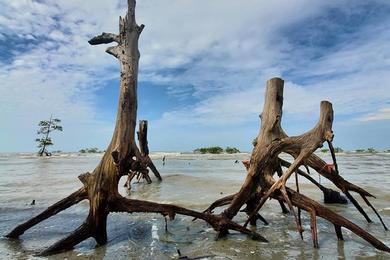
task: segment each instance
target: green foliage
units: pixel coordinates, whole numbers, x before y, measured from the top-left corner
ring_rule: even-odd
[[[205,154],[208,153],[215,154],[219,154],[223,152],[224,151],[223,148],[222,148],[218,146],[213,146],[215,147],[199,148],[195,149],[194,152],[197,153]]]
[[[358,149],[354,151],[357,153],[377,153],[376,149],[371,147],[370,148],[364,149]]]
[[[39,154],[41,155],[44,153],[48,153],[46,149],[47,146],[50,146],[54,144],[50,136],[49,136],[51,132],[56,131],[63,131],[63,129],[61,125],[58,124],[62,121],[60,119],[56,118],[52,119],[52,117],[48,120],[43,120],[38,123],[39,128],[37,132],[38,138],[35,139],[35,142],[37,142],[37,147],[40,148]]]
[[[339,147],[335,147],[334,149],[335,153],[341,153],[345,151],[343,149]]]
[[[53,145],[53,143],[50,137],[45,137],[40,139],[38,138],[34,140],[38,143],[37,147],[39,148],[47,146]]]
[[[240,152],[239,149],[238,149],[234,147],[228,147],[230,146],[226,147],[225,152],[229,154],[238,153]]]
[[[330,150],[325,148],[320,150],[322,153],[328,153],[329,151]]]
[[[234,147],[229,147],[228,145],[225,150],[221,147],[217,146],[212,146],[214,147],[204,147],[198,148],[194,150],[194,153],[207,154],[207,153],[212,154],[220,154],[224,152],[231,154],[235,153],[239,153],[240,152],[239,149],[238,149]]]
[[[93,148],[87,148],[79,150],[80,153],[98,153],[102,152],[97,148],[95,147]]]

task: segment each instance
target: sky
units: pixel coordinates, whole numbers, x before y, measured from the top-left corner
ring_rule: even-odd
[[[340,0],[320,1],[306,0],[249,0],[243,1],[219,0],[138,0],[136,12],[137,22],[146,25],[139,42],[141,55],[139,76],[138,119],[149,120],[149,146],[152,151],[190,151],[199,147],[215,145],[237,147],[244,151],[250,151],[253,138],[258,134],[260,122],[258,116],[261,112],[266,81],[275,76],[285,80],[283,126],[289,135],[298,135],[312,128],[318,119],[320,100],[331,101],[335,112],[334,130],[335,134],[334,145],[349,150],[371,147],[390,150],[390,0]],[[118,33],[118,15],[125,15],[127,1],[99,0],[0,0],[0,152],[27,152],[37,150],[35,141],[38,122],[53,115],[62,120],[63,132],[53,134],[54,150],[75,151],[88,147],[104,149],[110,141],[115,121],[119,83],[119,66],[117,60],[104,52],[108,45],[90,46],[87,41],[102,32]]]

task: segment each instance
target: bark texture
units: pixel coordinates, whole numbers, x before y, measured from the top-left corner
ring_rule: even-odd
[[[80,174],[79,179],[83,185],[79,190],[51,206],[35,217],[18,226],[7,235],[8,238],[17,238],[30,228],[44,220],[60,212],[85,199],[89,200],[89,213],[83,224],[66,237],[41,252],[40,255],[48,255],[70,249],[84,240],[91,237],[95,239],[98,245],[105,244],[107,240],[107,233],[106,229],[107,217],[110,212],[143,212],[160,213],[164,216],[168,215],[172,220],[177,213],[205,220],[216,230],[235,230],[249,235],[255,239],[266,241],[263,237],[221,215],[214,215],[195,211],[172,205],[129,199],[121,196],[118,191],[118,184],[121,177],[133,173],[141,173],[146,177],[148,172],[147,167],[151,169],[159,180],[161,177],[149,157],[147,141],[147,121],[141,121],[138,135],[139,149],[135,142],[135,133],[137,110],[137,85],[138,69],[140,54],[138,48],[138,40],[144,26],[136,24],[135,15],[135,0],[128,0],[128,8],[126,16],[119,18],[119,34],[104,33],[91,39],[89,43],[93,45],[117,42],[116,46],[108,47],[106,52],[118,59],[120,64],[120,89],[118,109],[115,129],[110,143],[97,167],[90,173]]]
[[[39,254],[46,255],[70,249],[84,240],[93,237],[99,245],[107,243],[106,219],[110,212],[144,212],[159,213],[172,219],[178,213],[207,221],[221,236],[232,230],[247,234],[255,239],[266,242],[265,238],[245,227],[248,223],[255,224],[257,219],[267,223],[258,212],[269,197],[279,200],[282,207],[286,203],[295,217],[299,233],[303,232],[299,215],[295,214],[294,206],[310,213],[311,219],[311,228],[314,246],[318,246],[316,226],[316,216],[321,217],[333,223],[338,239],[343,239],[341,227],[347,228],[379,249],[390,252],[389,248],[374,237],[356,225],[318,203],[285,186],[286,181],[294,172],[303,175],[298,168],[302,165],[309,166],[333,182],[351,201],[368,221],[372,221],[349,192],[359,193],[374,212],[381,218],[367,198],[374,196],[361,188],[345,180],[339,175],[335,155],[333,165],[329,165],[312,153],[327,140],[333,155],[333,147],[331,143],[333,136],[332,128],[333,114],[332,105],[326,101],[321,102],[320,118],[315,128],[300,136],[288,137],[281,127],[283,96],[283,80],[275,78],[268,81],[264,109],[261,117],[262,125],[248,167],[248,173],[245,181],[239,192],[216,201],[204,213],[173,205],[130,199],[121,196],[118,191],[118,184],[121,177],[133,173],[148,173],[147,166],[159,177],[153,170],[154,166],[150,161],[147,143],[147,121],[141,121],[138,137],[139,149],[135,142],[135,130],[137,117],[137,82],[139,59],[138,40],[144,26],[136,24],[135,15],[135,0],[128,0],[127,16],[119,18],[119,34],[103,33],[89,41],[91,45],[117,42],[116,46],[108,47],[106,52],[119,59],[121,72],[119,102],[115,129],[110,143],[97,167],[90,173],[80,174],[79,179],[83,186],[69,196],[54,204],[38,215],[18,226],[5,236],[16,239],[27,230],[35,225],[85,199],[89,200],[89,212],[83,224],[66,237],[60,240]],[[231,221],[245,203],[247,207],[243,210],[250,216],[244,226]],[[282,152],[290,153],[295,159],[289,166],[277,156]],[[212,214],[212,209],[224,205],[230,205],[220,215]],[[275,172],[280,175],[280,179],[274,179]],[[288,168],[283,173],[282,166]]]
[[[284,81],[279,78],[273,78],[267,82],[264,107],[261,116],[261,129],[255,141],[250,161],[243,162],[248,171],[246,179],[238,193],[227,196],[212,203],[205,212],[211,213],[217,207],[229,205],[221,214],[229,219],[233,219],[245,204],[248,217],[244,227],[250,224],[255,225],[261,208],[269,198],[277,199],[281,204],[286,203],[294,217],[298,231],[302,237],[303,228],[301,223],[300,210],[308,211],[311,218],[311,232],[314,247],[319,247],[319,241],[317,235],[316,218],[321,217],[334,224],[337,237],[339,241],[343,239],[341,227],[347,228],[380,250],[390,252],[390,248],[361,228],[350,221],[319,203],[299,193],[298,174],[308,179],[323,191],[328,200],[334,199],[336,192],[323,186],[317,182],[307,173],[298,168],[302,166],[313,169],[336,185],[355,206],[368,222],[372,221],[363,209],[350,193],[354,192],[359,194],[365,202],[375,213],[386,230],[387,228],[380,216],[368,199],[374,196],[363,189],[345,180],[339,173],[332,142],[334,136],[332,131],[333,111],[331,103],[323,100],[320,105],[320,116],[318,122],[313,129],[301,135],[289,137],[281,127]],[[332,155],[333,163],[329,165],[313,153],[317,148],[322,147],[324,142],[328,143]],[[286,182],[295,172],[297,192],[286,186]],[[289,154],[294,158],[292,164],[278,157],[281,152]],[[221,230],[221,235],[225,235],[228,230]],[[338,202],[344,203],[342,199],[337,198]],[[275,178],[275,172],[280,177]],[[298,215],[294,208],[298,208]],[[282,167],[286,168],[284,172]]]

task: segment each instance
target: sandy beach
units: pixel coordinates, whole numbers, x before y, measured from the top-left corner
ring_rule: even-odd
[[[173,221],[168,221],[168,232],[165,231],[164,217],[156,214],[110,214],[108,221],[108,245],[95,248],[95,241],[90,239],[78,245],[74,250],[49,257],[51,259],[60,259],[76,257],[80,259],[178,259],[178,248],[184,256],[195,257],[210,255],[209,259],[348,259],[353,258],[386,259],[388,255],[375,249],[366,242],[347,230],[344,231],[345,242],[338,242],[331,224],[321,219],[318,222],[320,249],[313,249],[310,234],[310,222],[307,215],[303,213],[304,240],[302,241],[296,231],[292,215],[283,215],[277,203],[270,201],[262,210],[262,214],[270,224],[266,226],[259,222],[256,230],[268,239],[270,243],[262,243],[252,240],[241,234],[233,233],[224,239],[215,241],[216,232],[204,222],[199,220],[192,222],[191,218],[179,216]],[[19,223],[38,213],[48,206],[80,187],[77,177],[80,173],[92,170],[102,155],[69,153],[49,158],[39,158],[32,154],[0,154],[0,235],[3,235]],[[228,155],[203,155],[187,153],[152,153],[152,157],[163,177],[163,182],[159,183],[154,178],[152,184],[141,183],[133,183],[131,193],[122,188],[125,178],[120,181],[119,188],[121,194],[133,198],[176,204],[198,210],[204,209],[212,202],[221,197],[238,191],[245,177],[245,170],[241,163],[233,163],[250,157],[248,153]],[[85,201],[32,228],[17,240],[0,239],[0,253],[3,259],[35,259],[34,254],[64,236],[79,225],[84,219],[88,211],[88,203]],[[353,154],[345,154],[338,157],[340,172],[348,180],[363,187],[378,197],[372,201],[386,222],[390,224],[390,194],[388,190],[390,183],[390,155],[386,154],[363,155]],[[390,245],[390,234],[385,232],[373,212],[367,209],[375,223],[368,224],[352,205],[329,205],[328,207],[348,218],[373,234],[386,244]],[[322,193],[306,181],[302,179],[301,192],[319,201],[322,201]],[[245,214],[239,214],[236,221],[245,222]],[[325,179],[321,178],[321,183],[331,187]],[[162,165],[162,156],[166,156],[166,165]],[[328,161],[332,160],[325,154],[320,155]],[[313,177],[318,180],[318,175],[313,173]],[[36,205],[30,205],[33,199]]]

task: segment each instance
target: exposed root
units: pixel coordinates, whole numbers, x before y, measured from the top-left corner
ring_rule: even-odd
[[[294,216],[297,228],[298,233],[299,233],[302,240],[303,240],[303,234],[302,234],[304,230],[303,229],[300,222],[301,222],[297,215],[289,198],[284,183],[280,189],[281,192],[283,197],[285,200]]]
[[[67,197],[50,206],[44,211],[38,215],[21,224],[15,228],[9,233],[5,237],[12,238],[16,238],[23,234],[27,230],[32,227],[46,219],[58,213],[87,198],[87,194],[85,189],[81,188]]]
[[[308,212],[310,212],[311,222],[311,227],[312,239],[314,248],[319,248],[318,240],[317,229],[316,213],[315,209],[313,209]]]
[[[119,212],[126,212],[131,213],[138,212],[159,213],[165,216],[169,216],[170,220],[174,219],[175,215],[178,214],[189,216],[204,220],[208,223],[217,231],[233,230],[249,235],[253,239],[258,240],[264,242],[268,242],[265,238],[257,233],[246,228],[234,222],[227,218],[222,215],[215,215],[207,213],[203,213],[181,207],[175,205],[155,203],[146,201],[138,200],[127,199],[123,197],[119,197],[110,203],[110,211]]]
[[[294,206],[301,208],[311,214],[311,218],[313,219],[313,216],[318,216],[327,220],[335,225],[336,233],[339,240],[343,239],[340,226],[348,229],[368,242],[376,248],[383,251],[390,252],[390,248],[377,239],[373,236],[358,226],[345,218],[329,209],[317,202],[311,199],[288,188],[287,189],[288,195]],[[275,198],[281,198],[281,195],[275,195]]]
[[[217,200],[210,205],[207,209],[202,212],[206,213],[213,213],[213,211],[215,208],[230,204],[236,194],[232,194]]]
[[[281,127],[281,121],[283,98],[283,80],[275,78],[268,81],[263,111],[261,115],[261,129],[256,140],[250,161],[245,164],[248,174],[239,192],[235,194],[229,206],[221,213],[230,219],[235,217],[241,207],[262,190],[256,205],[245,222],[244,227],[252,221],[266,201],[271,198],[286,202],[294,216],[298,231],[302,234],[300,214],[295,213],[294,206],[310,213],[313,244],[318,248],[317,221],[317,215],[331,222],[335,227],[336,234],[339,240],[343,239],[341,227],[345,227],[364,239],[380,250],[389,252],[389,248],[377,239],[356,225],[318,203],[298,193],[299,189],[297,175],[296,180],[297,192],[286,188],[286,181],[294,172],[305,177],[323,191],[326,200],[341,202],[345,201],[339,193],[323,186],[307,174],[299,169],[301,165],[312,168],[335,184],[350,200],[354,205],[367,220],[371,221],[359,204],[349,192],[356,192],[362,196],[367,205],[371,207],[380,220],[385,229],[387,229],[378,213],[366,197],[375,197],[363,189],[343,179],[340,175],[332,142],[334,135],[332,130],[333,116],[332,105],[326,101],[321,101],[320,112],[320,117],[315,127],[311,130],[299,136],[288,137]],[[328,142],[332,157],[333,164],[328,164],[313,153],[317,149],[323,146],[324,141]],[[294,156],[294,162],[291,164],[277,157],[283,152]],[[274,172],[278,173],[279,179],[274,179]],[[282,172],[281,166],[287,167],[286,172]]]
[[[368,223],[372,223],[372,221],[365,211],[364,210],[360,205],[350,193],[349,191],[345,191],[345,194],[347,197],[354,205],[358,210],[364,217]]]
[[[50,255],[54,253],[59,253],[71,249],[76,245],[88,238],[92,236],[92,231],[88,223],[84,223],[78,228],[74,231],[68,236],[60,240],[48,248],[38,254],[40,256],[46,256]]]
[[[374,207],[369,201],[366,197],[367,196],[362,195],[361,196],[368,206],[372,208],[372,209],[379,219],[383,226],[386,231],[388,230],[387,226],[386,226],[381,217],[377,211]]]
[[[162,178],[159,172],[153,162],[149,156],[149,150],[147,138],[147,134],[148,124],[146,120],[140,120],[139,125],[139,131],[137,132],[139,147],[139,153],[137,153],[137,161],[138,163],[136,167],[137,169],[132,170],[127,174],[128,176],[124,186],[129,190],[131,189],[131,182],[135,176],[138,180],[145,179],[148,184],[153,183],[149,175],[149,170],[146,168],[150,168],[153,173],[158,180],[162,182]]]
[[[334,225],[335,230],[337,237],[339,241],[343,241],[344,239],[342,233],[341,226],[337,225]]]
[[[295,173],[296,189],[297,193],[300,193],[299,186],[298,178],[298,174],[296,171]],[[298,210],[298,218],[299,226],[302,227],[301,213],[301,209],[299,207]],[[300,232],[301,236],[302,241],[303,239],[302,232],[301,234]],[[303,229],[302,230],[303,232]]]

